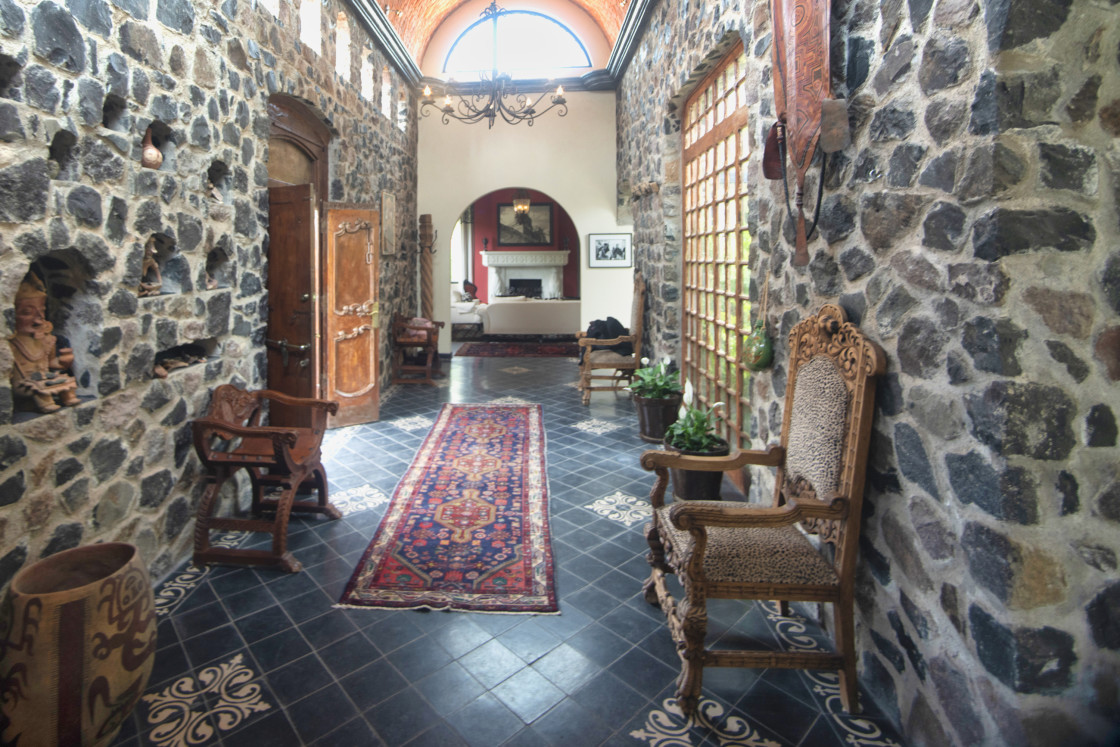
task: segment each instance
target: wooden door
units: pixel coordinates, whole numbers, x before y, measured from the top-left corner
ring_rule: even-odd
[[[320,397],[320,360],[317,349],[320,330],[317,280],[319,276],[318,225],[313,186],[309,184],[269,188],[268,319],[266,339],[268,388],[299,397]],[[310,426],[310,416],[306,411],[274,404],[270,408],[270,424],[280,426]]]
[[[324,287],[324,358],[326,373],[324,380],[324,397],[339,402],[339,412],[329,421],[332,427],[376,421],[379,416],[378,358],[379,348],[379,263],[377,238],[380,234],[380,214],[371,207],[328,203],[325,218]]]

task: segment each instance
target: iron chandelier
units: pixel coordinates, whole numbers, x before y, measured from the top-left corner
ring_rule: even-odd
[[[440,104],[436,103],[430,86],[425,86],[421,102],[421,116],[430,116],[429,107],[438,107],[443,124],[448,124],[451,118],[470,124],[488,120],[488,128],[492,128],[498,116],[510,124],[517,124],[523,121],[532,127],[535,118],[558,107],[558,116],[566,116],[567,108],[563,86],[558,86],[554,92],[545,92],[534,100],[527,94],[519,92],[510,75],[497,72],[496,61],[488,79],[483,73],[479,84],[465,85],[461,88],[452,81],[444,83],[444,98]],[[494,43],[497,44],[497,19],[507,11],[497,6],[496,0],[492,0],[489,6],[481,13],[481,18],[492,20],[494,31]],[[538,109],[547,95],[549,104],[544,108]]]

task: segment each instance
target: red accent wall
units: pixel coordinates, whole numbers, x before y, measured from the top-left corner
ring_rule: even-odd
[[[564,209],[545,194],[527,189],[532,205],[552,204],[553,242],[549,246],[497,246],[497,212],[499,203],[510,204],[519,189],[509,188],[490,193],[478,199],[474,204],[474,214],[472,240],[474,253],[471,259],[475,283],[478,287],[478,297],[485,302],[489,301],[488,270],[483,264],[480,251],[555,251],[567,248],[570,252],[567,264],[564,269],[562,291],[565,297],[575,298],[579,297],[580,279],[580,245],[574,224]],[[484,246],[484,239],[488,240],[488,246]]]

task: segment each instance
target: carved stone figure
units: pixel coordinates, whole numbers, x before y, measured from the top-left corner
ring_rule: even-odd
[[[158,263],[155,257],[156,239],[152,235],[145,245],[138,295],[141,297],[159,295],[162,285],[162,278]]]
[[[8,338],[13,355],[13,367],[11,375],[11,386],[16,397],[29,401],[41,413],[55,412],[62,406],[74,406],[81,403],[75,392],[78,385],[70,371],[74,358],[72,348],[57,348],[57,338],[51,334],[53,326],[46,318],[46,293],[40,278],[29,272],[18,289],[15,300],[16,333]]]

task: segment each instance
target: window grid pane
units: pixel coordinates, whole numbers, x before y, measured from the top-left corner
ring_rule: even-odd
[[[724,434],[733,445],[746,446],[749,441],[750,407],[746,396],[749,373],[739,360],[742,338],[749,330],[749,234],[746,228],[747,203],[746,164],[749,153],[748,128],[745,122],[745,52],[736,48],[691,96],[684,109],[687,120],[682,127],[686,156],[683,200],[685,235],[682,276],[684,280],[682,312],[683,374],[692,383],[698,403],[708,407],[717,402],[724,402]]]

